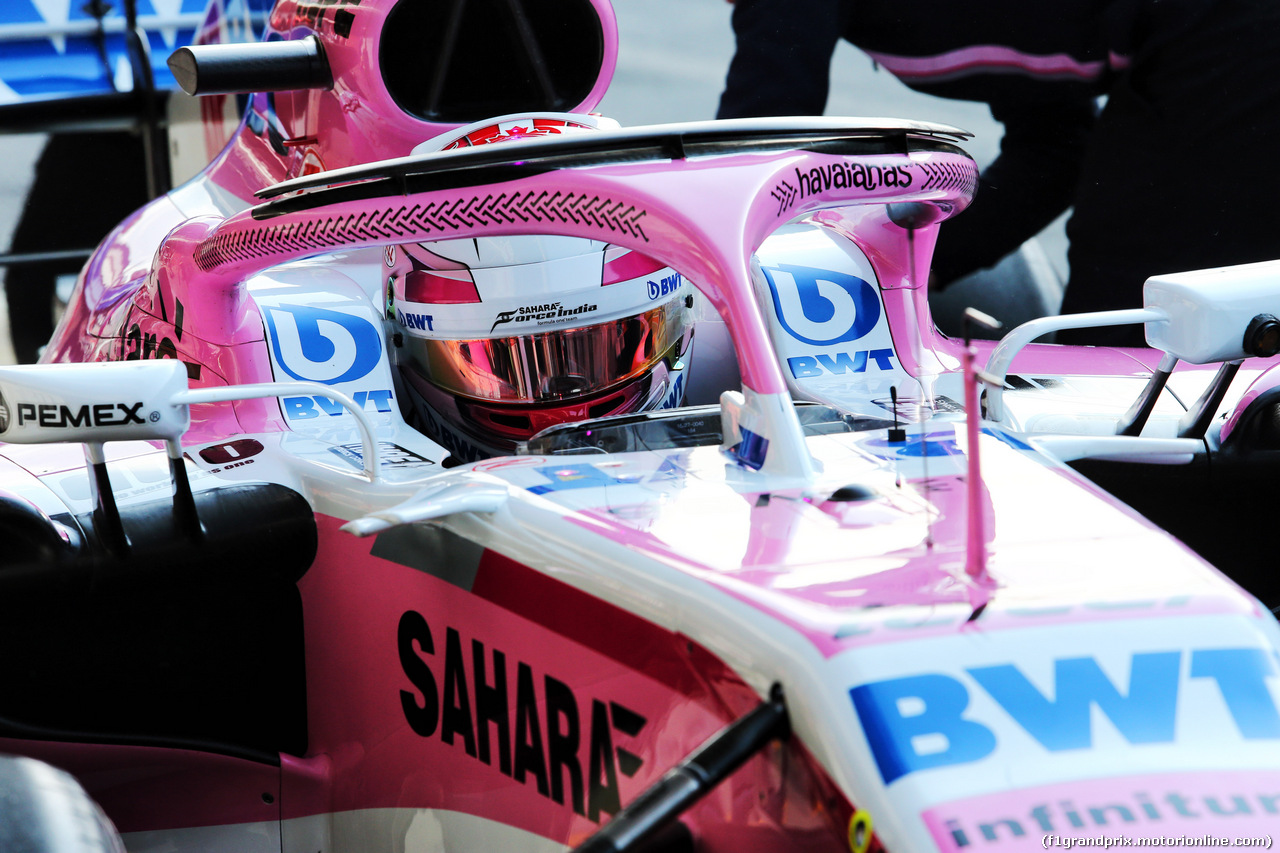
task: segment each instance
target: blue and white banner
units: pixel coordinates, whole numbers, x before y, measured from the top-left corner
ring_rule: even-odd
[[[132,91],[135,84],[124,37],[125,19],[124,0],[112,0],[101,20],[93,16],[84,0],[3,0],[0,4],[0,104]],[[192,43],[210,8],[219,18],[250,21],[254,39],[261,36],[263,22],[273,0],[136,0],[138,24],[147,34],[155,83],[159,89],[176,89],[176,84],[165,63],[175,49]]]

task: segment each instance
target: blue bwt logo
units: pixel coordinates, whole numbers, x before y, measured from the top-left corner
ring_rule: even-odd
[[[339,311],[310,306],[281,304],[275,307],[264,307],[274,352],[282,370],[294,379],[332,385],[355,381],[369,374],[381,360],[383,348],[379,332],[368,320]]]
[[[1132,654],[1128,691],[1114,684],[1092,656],[1055,660],[1053,694],[1045,695],[1014,663],[965,669],[966,674],[1026,733],[1051,753],[1093,748],[1092,709],[1096,706],[1126,741],[1132,745],[1172,743],[1176,736],[1180,688],[1187,689],[1186,679],[1215,681],[1225,719],[1215,718],[1214,724],[1246,741],[1280,739],[1280,715],[1266,682],[1275,672],[1268,652],[1257,648],[1193,649],[1187,676],[1181,676],[1184,651],[1170,651]],[[932,673],[867,683],[849,692],[885,785],[914,772],[978,761],[998,748],[997,730],[968,714],[972,688],[954,675]]]
[[[658,281],[650,280],[647,282],[648,294],[648,298],[652,301],[671,294],[677,291],[681,287],[682,281],[682,276],[677,273],[670,276],[665,277]]]
[[[833,355],[823,353],[788,358],[787,362],[793,376],[799,379],[820,377],[826,375],[842,375],[846,373],[867,373],[869,362],[874,363],[879,371],[892,371],[894,352],[890,347],[868,351],[860,351],[852,353],[840,352]]]
[[[857,340],[867,335],[875,328],[881,317],[881,306],[876,288],[859,277],[836,271],[785,264],[761,268],[770,289],[776,315],[785,330],[795,339],[816,346],[824,346]]]

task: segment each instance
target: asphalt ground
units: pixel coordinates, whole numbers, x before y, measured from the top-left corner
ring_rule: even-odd
[[[729,20],[732,7],[723,0],[614,0],[620,35],[619,59],[612,86],[598,110],[627,126],[666,122],[711,119],[714,115],[734,45]],[[957,126],[975,134],[965,147],[982,166],[989,162],[998,150],[1000,130],[984,104],[939,99],[913,92],[850,45],[842,44],[834,57],[828,115],[905,118],[934,121]],[[29,135],[0,135],[0,243],[7,251],[10,234],[18,218],[43,137]],[[4,305],[0,302],[0,363],[13,363]],[[1066,252],[1060,226],[1044,237],[1051,258],[1058,259]]]

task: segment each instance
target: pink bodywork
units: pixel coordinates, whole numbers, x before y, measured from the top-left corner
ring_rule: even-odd
[[[114,231],[83,272],[72,304],[44,358],[55,362],[174,356],[188,362],[192,388],[273,381],[261,313],[244,286],[249,277],[280,264],[330,252],[404,242],[529,233],[528,212],[542,233],[591,238],[642,252],[690,277],[729,325],[744,385],[758,394],[783,394],[788,388],[751,282],[751,254],[779,227],[804,215],[857,243],[876,270],[897,356],[908,374],[931,377],[960,369],[963,347],[932,325],[925,284],[938,223],[910,232],[888,221],[885,203],[922,201],[954,214],[970,203],[977,167],[961,152],[858,156],[792,151],[563,170],[501,183],[347,202],[257,220],[249,209],[259,188],[304,175],[310,162],[334,170],[407,155],[414,145],[454,127],[409,119],[393,102],[375,74],[379,32],[390,4],[364,0],[348,39],[320,26],[334,77],[334,89],[276,96],[275,108],[289,153],[281,157],[246,123],[194,186],[153,202]],[[277,770],[234,758],[135,747],[10,744],[78,772],[126,831],[283,820],[376,807],[458,810],[571,844],[586,840],[602,816],[557,807],[532,777],[516,787],[498,759],[483,761],[466,739],[424,735],[405,723],[405,702],[417,702],[396,655],[397,628],[413,610],[431,627],[435,650],[416,644],[418,658],[442,661],[455,641],[471,667],[503,650],[512,686],[517,666],[527,666],[543,692],[554,682],[571,685],[584,733],[615,702],[648,720],[632,751],[646,756],[643,767],[617,784],[626,803],[707,737],[759,701],[742,677],[700,645],[493,551],[485,551],[474,587],[465,590],[371,554],[371,543],[337,531],[341,520],[319,515],[320,557],[300,583],[306,616],[309,756],[285,757]],[[763,493],[720,481],[697,513],[679,504],[682,477],[710,476],[693,465],[645,501],[576,509],[570,518],[583,532],[701,581],[805,639],[825,661],[911,639],[1010,632],[1022,628],[1196,615],[1260,618],[1258,605],[1176,543],[1084,481],[984,433],[979,439],[989,482],[1020,488],[987,487],[940,459],[932,479],[909,477],[904,490],[858,506],[823,500],[796,488]],[[707,846],[730,849],[744,826],[766,827],[772,842],[755,849],[787,849],[800,836],[815,850],[847,849],[846,827],[857,807],[798,741],[787,763],[768,751],[688,815]],[[961,834],[1014,810],[1023,818],[1043,799],[1129,797],[1130,779],[962,799],[919,815],[943,851],[962,848]],[[1017,361],[1019,371],[1142,376],[1158,357],[1146,351],[1074,351],[1032,346]],[[187,445],[289,428],[273,401],[196,406]],[[804,196],[777,192],[792,176],[852,164],[910,174],[910,186],[833,186]],[[882,476],[901,452],[862,441],[853,449],[816,443],[814,456],[857,473]],[[602,18],[606,47],[599,78],[579,110],[594,108],[608,84],[617,55],[616,21],[606,0],[592,0]],[[290,39],[308,35],[298,0],[282,0],[271,15],[272,30]],[[536,460],[501,460],[476,466],[524,489]],[[1045,532],[1043,506],[1064,506],[1090,537]],[[1170,775],[1142,779],[1210,794],[1218,781]],[[978,624],[968,621],[988,598],[974,593],[979,573],[1000,591]],[[1113,593],[1114,565],[1130,565],[1129,598]],[[936,513],[925,530],[910,520],[925,503]],[[709,522],[716,524],[718,556],[705,553]],[[876,531],[901,534],[856,551]],[[970,571],[976,546],[985,558],[981,573]],[[1228,782],[1261,786],[1262,779],[1238,775]],[[885,618],[896,607],[913,608],[906,619]],[[957,443],[944,427],[930,441]],[[975,343],[980,364],[992,344]],[[966,517],[974,495],[983,505]]]

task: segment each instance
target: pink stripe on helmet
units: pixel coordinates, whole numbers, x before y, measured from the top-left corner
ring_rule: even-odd
[[[405,280],[405,297],[408,302],[439,304],[474,304],[482,301],[469,271],[433,271],[415,270],[407,273]]]
[[[602,285],[609,285],[650,275],[656,272],[668,268],[665,264],[637,251],[628,251],[621,255],[605,261],[603,273]]]

